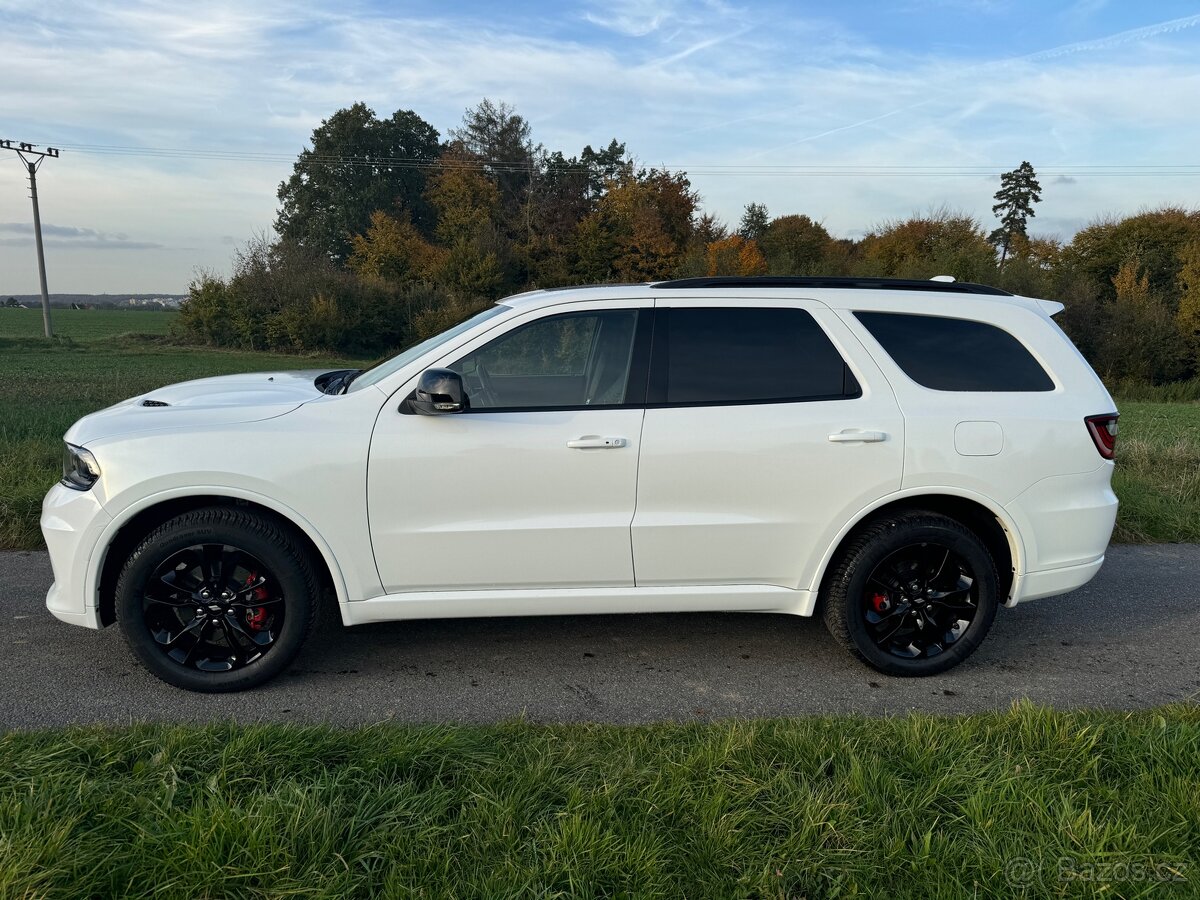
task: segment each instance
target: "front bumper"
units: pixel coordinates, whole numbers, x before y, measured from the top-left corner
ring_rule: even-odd
[[[42,506],[41,529],[48,548],[54,581],[47,594],[47,609],[61,621],[96,629],[101,627],[97,605],[96,587],[89,574],[92,570],[92,558],[101,534],[112,519],[103,508],[95,491],[78,491],[56,484],[47,494]]]

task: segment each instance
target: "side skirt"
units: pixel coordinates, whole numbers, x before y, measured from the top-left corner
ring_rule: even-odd
[[[540,616],[678,612],[752,612],[812,615],[809,592],[768,585],[695,586],[571,589],[441,591],[394,594],[339,605],[343,622],[347,626],[401,620],[447,618]]]

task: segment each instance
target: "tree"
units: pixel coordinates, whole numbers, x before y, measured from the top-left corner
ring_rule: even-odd
[[[1027,239],[1026,223],[1028,219],[1035,216],[1033,205],[1041,200],[1041,188],[1030,162],[1024,161],[1016,169],[1001,175],[1001,188],[994,195],[993,213],[1000,219],[1000,227],[994,230],[989,237],[990,242],[1001,249],[1000,267],[1002,268],[1011,249]]]
[[[768,269],[771,274],[816,274],[822,267],[830,248],[831,237],[825,228],[805,215],[787,215],[771,220],[759,242],[768,263]]]
[[[631,172],[633,163],[627,157],[625,144],[619,142],[614,138],[607,147],[597,151],[589,145],[585,146],[578,161],[586,170],[588,198],[593,200],[598,199],[604,192],[609,184],[618,180]]]
[[[1179,275],[1179,287],[1180,299],[1176,320],[1178,328],[1188,350],[1193,373],[1200,374],[1200,239],[1187,245],[1181,252],[1181,265]]]
[[[760,242],[768,227],[768,211],[766,205],[752,202],[745,206],[738,230],[738,234],[746,239]]]
[[[946,209],[940,209],[921,216],[914,216],[906,220],[886,222],[869,232],[862,240],[858,249],[861,259],[854,274],[923,279],[942,274],[951,275],[960,280],[987,281],[995,275],[995,254],[979,223],[972,217]]]
[[[1135,258],[1121,266],[1113,280],[1115,299],[1108,312],[1110,324],[1108,339],[1098,349],[1098,368],[1111,380],[1127,378],[1143,383],[1156,384],[1175,380],[1185,372],[1187,367],[1187,349],[1174,317],[1161,299],[1152,289],[1148,273],[1144,272]]]
[[[1135,258],[1149,278],[1151,288],[1173,308],[1177,307],[1182,252],[1187,245],[1200,240],[1200,211],[1191,211],[1177,207],[1165,207],[1139,213],[1122,219],[1103,219],[1093,222],[1077,233],[1063,253],[1064,262],[1077,267],[1097,285],[1105,299],[1112,300],[1114,295],[1113,279],[1122,265]]]
[[[465,149],[491,178],[498,188],[506,219],[513,225],[517,222],[525,191],[534,173],[534,162],[540,148],[533,145],[530,124],[507,103],[496,103],[486,98],[476,106],[465,111],[462,126],[450,131],[450,137]]]
[[[476,163],[479,159],[458,140],[448,146],[440,159],[442,166],[429,180],[425,196],[437,213],[436,236],[444,251],[440,269],[434,276],[437,281],[466,297],[495,296],[504,284],[511,242],[502,240],[498,230],[502,201],[500,189]]]
[[[745,238],[739,234],[707,244],[705,275],[713,276],[720,275],[751,276],[767,274],[767,262],[755,240]]]
[[[417,280],[432,280],[442,265],[444,253],[437,247],[432,246],[409,221],[391,216],[380,210],[372,214],[370,227],[365,235],[356,235],[353,239],[353,250],[346,266],[361,277],[376,278],[398,283]]]
[[[652,169],[639,172],[612,183],[597,205],[596,222],[588,226],[593,249],[604,245],[595,240],[597,227],[610,236],[614,254],[611,274],[622,279],[634,281],[653,280],[670,277],[682,262],[694,229],[694,218],[699,199],[685,173]]]
[[[501,198],[499,189],[476,164],[479,158],[458,142],[452,142],[438,159],[442,166],[429,178],[424,197],[434,209],[437,223],[434,232],[439,241],[445,244],[474,239],[494,223],[500,208]]]
[[[302,151],[293,168],[293,175],[277,189],[281,205],[275,225],[280,237],[323,254],[341,264],[351,255],[352,236],[367,232],[371,214],[378,210],[406,213],[415,226],[424,231],[432,224],[422,195],[425,185],[425,164],[435,161],[439,151],[439,132],[412,111],[398,111],[383,121],[362,102],[334,113],[312,132],[311,147]]]

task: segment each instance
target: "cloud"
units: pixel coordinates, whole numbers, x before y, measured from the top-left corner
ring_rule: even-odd
[[[503,18],[462,15],[457,6],[322,0],[196,0],[185,8],[169,0],[67,0],[28,9],[0,0],[0,57],[23,61],[10,75],[4,98],[4,135],[67,147],[38,177],[43,216],[52,222],[98,222],[105,226],[45,236],[80,251],[52,279],[57,287],[178,292],[195,268],[227,269],[231,246],[274,222],[277,188],[315,126],[337,109],[362,99],[383,115],[411,107],[444,135],[483,96],[512,103],[533,125],[534,139],[568,154],[617,138],[647,165],[688,166],[707,211],[734,222],[748,201],[765,202],[774,214],[806,212],[840,234],[943,201],[989,219],[992,188],[981,178],[775,176],[753,166],[962,164],[1010,169],[1024,158],[1041,167],[1110,162],[1181,162],[1200,141],[1200,124],[1187,100],[1200,95],[1200,15],[988,62],[980,48],[957,44],[951,30],[898,34],[885,13],[766,0],[744,7],[712,0],[588,0],[572,6],[530,6]],[[1066,223],[1177,198],[1183,179],[1083,177],[1065,191],[1047,176],[1043,220]],[[917,10],[941,3],[924,21],[950,20],[944,5],[987,11],[988,47],[1013,47],[1033,35],[1092,35],[1118,16],[1087,0],[1076,5],[1092,17],[1086,30],[1064,28],[1061,13],[981,0],[911,0]],[[0,270],[37,283],[25,251],[30,232],[1,228]],[[270,158],[203,159],[134,154],[155,146],[270,154]],[[24,196],[19,168],[0,166],[0,196]],[[155,250],[135,258],[105,251],[143,246]]]
[[[1072,176],[1060,175],[1053,179],[1052,184],[1059,185],[1073,185],[1078,183],[1078,179]]]
[[[602,28],[630,37],[645,37],[658,29],[671,19],[673,12],[673,5],[655,0],[618,0],[596,5],[584,13],[583,18],[587,21]]]
[[[121,233],[110,234],[89,228],[43,223],[42,229],[44,245],[72,249],[128,250],[145,250],[162,249],[164,245],[154,242],[130,240],[127,234]],[[34,240],[33,223],[7,222],[0,224],[0,233],[17,233],[24,237],[0,237],[0,246],[30,246]]]

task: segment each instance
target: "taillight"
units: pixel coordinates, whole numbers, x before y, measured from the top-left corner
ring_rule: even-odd
[[[1112,413],[1085,417],[1085,423],[1099,453],[1104,459],[1113,459],[1118,432],[1118,414]]]

